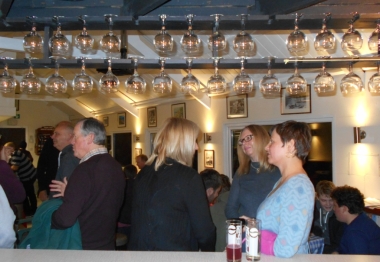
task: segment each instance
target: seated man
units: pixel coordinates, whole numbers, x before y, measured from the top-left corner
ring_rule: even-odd
[[[200,172],[206,191],[206,194],[210,205],[213,205],[219,194],[222,188],[222,181],[219,172],[213,169],[206,169]]]
[[[336,253],[343,254],[357,254],[380,255],[380,227],[363,212],[364,206],[364,197],[358,189],[345,185],[347,186],[337,187],[332,191],[331,196],[334,202],[334,211],[338,220],[346,224],[346,226],[338,248]]]
[[[335,186],[331,181],[323,180],[316,185],[316,198],[314,212],[314,218],[311,233],[324,238],[324,247],[323,254],[330,254],[338,248],[344,229],[344,223],[338,221],[334,213],[333,208],[333,201],[330,195]]]
[[[146,162],[148,159],[149,158],[145,155],[143,154],[139,154],[141,155],[136,156],[135,161],[136,159],[136,164],[140,170],[144,167]]]

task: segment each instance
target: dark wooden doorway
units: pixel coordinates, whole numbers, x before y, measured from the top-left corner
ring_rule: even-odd
[[[114,157],[123,167],[127,165],[132,164],[132,133],[117,133],[113,134],[113,143]]]
[[[26,141],[26,132],[25,128],[0,128],[0,144],[4,145],[4,144],[8,142],[13,142],[17,148],[21,141]]]

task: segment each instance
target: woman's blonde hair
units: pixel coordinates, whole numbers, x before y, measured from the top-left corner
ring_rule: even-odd
[[[167,157],[171,158],[183,164],[188,166],[192,166],[192,163],[196,145],[196,141],[199,133],[199,127],[193,122],[189,120],[180,118],[175,118],[173,117],[166,120],[161,128],[157,133],[154,140],[154,148],[152,154],[146,163],[148,165],[152,164],[156,158],[155,167],[153,168],[157,171],[160,166],[164,164]]]
[[[241,135],[244,130],[248,130],[252,133],[255,144],[254,151],[255,149],[257,157],[260,165],[258,171],[258,173],[273,169],[273,166],[268,163],[267,153],[265,150],[266,145],[269,143],[270,139],[269,133],[261,126],[257,125],[250,125],[243,128],[242,132],[240,133],[239,140],[242,139]],[[237,152],[239,164],[237,171],[236,171],[238,175],[248,174],[250,169],[250,165],[251,161],[250,156],[247,156],[243,151],[242,147],[239,145],[237,148]]]

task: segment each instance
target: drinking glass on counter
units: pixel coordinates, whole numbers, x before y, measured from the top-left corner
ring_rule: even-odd
[[[241,262],[242,252],[241,248],[242,240],[242,221],[237,219],[233,219],[229,220],[226,220],[226,244],[227,262]]]
[[[261,239],[261,220],[252,218],[246,220],[245,232],[246,236],[246,259],[249,261],[259,261],[261,257],[260,245]]]

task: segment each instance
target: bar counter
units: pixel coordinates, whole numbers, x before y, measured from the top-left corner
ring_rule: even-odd
[[[126,251],[82,251],[60,250],[32,250],[10,249],[0,249],[0,262],[40,262],[44,261],[65,262],[173,262],[197,262],[201,261],[214,262],[226,262],[226,256],[225,252],[148,252]],[[260,262],[284,262],[288,261],[295,262],[371,262],[380,261],[380,256],[354,255],[297,255],[288,259],[262,255]],[[244,253],[241,262],[246,262]]]

